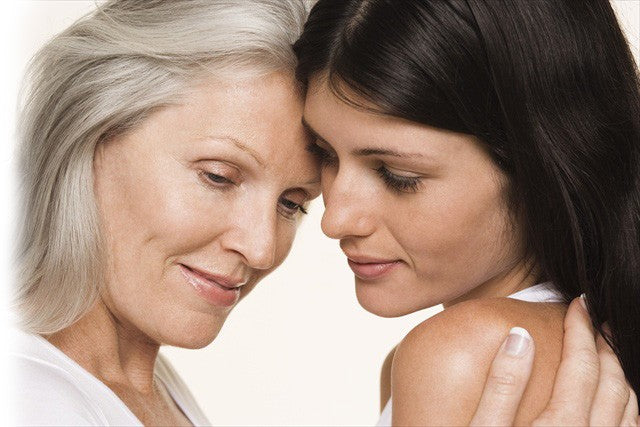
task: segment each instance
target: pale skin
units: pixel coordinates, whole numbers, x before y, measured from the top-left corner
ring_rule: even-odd
[[[237,72],[235,78],[205,79],[176,104],[154,113],[133,131],[98,146],[94,160],[95,191],[108,254],[105,290],[95,307],[74,325],[48,337],[50,341],[111,389],[145,425],[188,425],[188,421],[152,373],[160,345],[165,344],[189,348],[202,348],[215,338],[232,307],[217,306],[202,298],[180,272],[184,265],[215,274],[236,278],[242,282],[240,298],[246,296],[259,280],[279,265],[289,252],[304,205],[320,194],[317,165],[304,149],[308,137],[300,122],[303,99],[291,73],[276,73],[261,77],[240,77]]]
[[[544,410],[531,424],[536,425],[590,425],[599,426],[624,425],[633,426],[640,424],[636,396],[626,382],[625,377],[614,353],[600,335],[594,340],[594,332],[588,321],[588,315],[578,297],[570,305],[564,320],[564,336],[562,357],[550,400]],[[506,352],[503,343],[491,365],[479,404],[470,423],[476,426],[513,424],[533,366],[535,347],[532,341],[521,356],[514,356]],[[395,347],[385,359],[381,370],[380,409],[384,407],[391,396],[391,371]]]
[[[315,162],[304,149],[309,140],[301,122],[303,108],[302,99],[291,75],[279,73],[260,78],[206,79],[178,103],[154,113],[132,131],[98,147],[95,158],[95,192],[109,255],[105,292],[93,309],[74,325],[48,337],[50,341],[114,391],[145,425],[188,425],[188,420],[152,375],[160,344],[165,344],[198,349],[215,338],[231,308],[213,306],[199,297],[179,273],[181,264],[243,279],[242,299],[258,281],[281,263],[289,251],[300,215],[299,208],[319,194],[319,177]],[[496,409],[517,406],[517,400],[499,402],[489,400],[478,411],[482,421],[498,421]],[[522,285],[523,272],[515,267],[503,290],[513,290]],[[482,344],[489,352],[499,347],[498,334],[490,336],[491,342]],[[502,288],[503,282],[496,281],[489,289]],[[361,293],[369,303],[376,304],[376,299]],[[484,396],[492,396],[490,383]],[[395,308],[384,306],[392,315]]]
[[[561,420],[573,424],[589,420],[614,424],[636,422],[637,404],[627,385],[621,393],[614,392],[616,405],[599,406],[594,398],[597,369],[586,375],[574,375],[585,367],[583,356],[594,336],[579,335],[583,346],[576,345],[575,337],[568,336],[563,355],[563,333],[588,323],[588,317],[565,316],[567,307],[561,304],[536,304],[502,298],[536,283],[536,262],[524,252],[517,216],[507,210],[506,179],[476,138],[354,108],[335,96],[321,75],[310,79],[303,120],[316,139],[311,149],[323,161],[322,186],[326,210],[321,224],[326,235],[340,240],[340,246],[351,261],[371,258],[395,264],[390,273],[372,279],[356,276],[356,293],[361,306],[380,316],[399,316],[443,302],[446,310],[415,328],[385,360],[381,380],[381,409],[393,394],[393,425],[528,424]],[[536,343],[535,359],[533,343],[516,361],[501,356],[501,344],[510,328],[517,325],[527,328]],[[600,380],[613,371],[609,347],[599,345],[605,369],[600,370]],[[625,384],[618,370],[612,377]],[[525,390],[527,369],[531,369],[531,377]],[[561,355],[567,361],[560,367]]]
[[[544,409],[551,396],[554,376],[559,364],[562,350],[562,322],[567,308],[560,304],[540,304],[502,299],[478,299],[460,303],[446,310],[421,324],[404,339],[396,351],[391,372],[391,385],[393,396],[394,424],[403,425],[429,424],[461,425],[469,424],[477,406],[495,354],[505,335],[512,326],[522,325],[530,332],[536,344],[536,355],[531,376],[513,423],[519,425],[529,425]],[[412,375],[422,379],[413,380]],[[440,384],[436,389],[431,384]]]

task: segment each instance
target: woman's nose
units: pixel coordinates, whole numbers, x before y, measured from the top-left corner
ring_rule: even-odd
[[[239,253],[244,258],[247,265],[251,268],[265,270],[274,267],[277,245],[277,213],[272,205],[270,208],[275,212],[270,212],[270,210],[257,208],[254,209],[250,208],[244,209],[244,214],[237,219],[233,232],[228,234],[227,239],[227,247],[232,250]]]
[[[323,197],[325,208],[321,223],[321,227],[324,234],[331,238],[340,239],[351,237],[364,237],[374,232],[374,219],[375,213],[372,208],[372,197],[376,196],[366,189],[366,185],[355,177],[350,177],[345,173],[339,173],[333,174],[323,174]]]

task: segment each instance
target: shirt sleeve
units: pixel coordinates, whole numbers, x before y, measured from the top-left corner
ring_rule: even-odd
[[[15,361],[16,373],[14,377],[14,387],[10,394],[11,406],[15,425],[21,426],[34,425],[51,426],[55,425],[76,426],[89,426],[106,425],[106,420],[101,415],[99,409],[95,408],[79,387],[73,384],[62,372],[58,372],[56,367],[32,361],[28,359],[21,358]]]

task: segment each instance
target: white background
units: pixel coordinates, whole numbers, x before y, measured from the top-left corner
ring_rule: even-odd
[[[427,310],[397,319],[376,318],[359,307],[355,298],[352,275],[336,243],[323,236],[319,228],[322,206],[317,200],[300,229],[291,254],[280,269],[264,280],[231,315],[218,338],[204,350],[162,349],[182,375],[212,422],[217,425],[372,425],[378,417],[379,369],[386,354],[414,325],[440,309]],[[27,61],[46,40],[95,6],[93,1],[15,0],[2,2],[2,24],[5,59],[2,66],[1,116],[3,135],[0,159],[0,199],[3,207],[0,222],[0,266],[7,274],[5,284],[10,283],[11,269],[10,258],[15,208],[14,169],[14,121],[19,82]],[[640,0],[615,0],[614,4],[636,57],[640,57]],[[0,378],[6,378],[6,363],[1,363]],[[6,323],[7,311],[3,309],[2,322]],[[6,302],[6,285],[1,296]]]

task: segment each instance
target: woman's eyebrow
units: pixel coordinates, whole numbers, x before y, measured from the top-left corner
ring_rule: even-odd
[[[406,153],[388,149],[376,148],[364,148],[353,151],[353,154],[357,156],[369,156],[374,155],[391,156],[401,158],[409,158],[416,157],[423,158],[426,156],[422,153],[414,152],[410,153]]]
[[[261,158],[259,154],[248,145],[235,138],[231,136],[225,135],[209,135],[202,139],[205,140],[215,140],[230,143],[253,158],[260,166],[264,167],[264,162]]]
[[[386,150],[374,148],[368,148],[364,149],[359,149],[351,153],[359,156],[376,155],[395,155],[399,157],[404,157],[390,150]],[[304,117],[302,117],[302,123],[306,130],[311,133],[313,137],[328,145],[330,145],[325,138],[318,134],[318,132],[308,123]]]
[[[319,135],[317,131],[314,130],[304,117],[303,116],[301,120],[303,126],[308,132],[312,134],[313,137],[323,142],[328,144],[327,140],[320,135]]]
[[[351,152],[352,155],[361,157],[378,155],[381,156],[388,156],[400,158],[413,158],[428,159],[434,161],[432,157],[419,152],[402,152],[385,148],[370,147],[368,148],[364,148],[356,149]],[[303,116],[302,123],[306,130],[311,133],[313,137],[330,146],[331,144],[316,131],[311,126]]]

